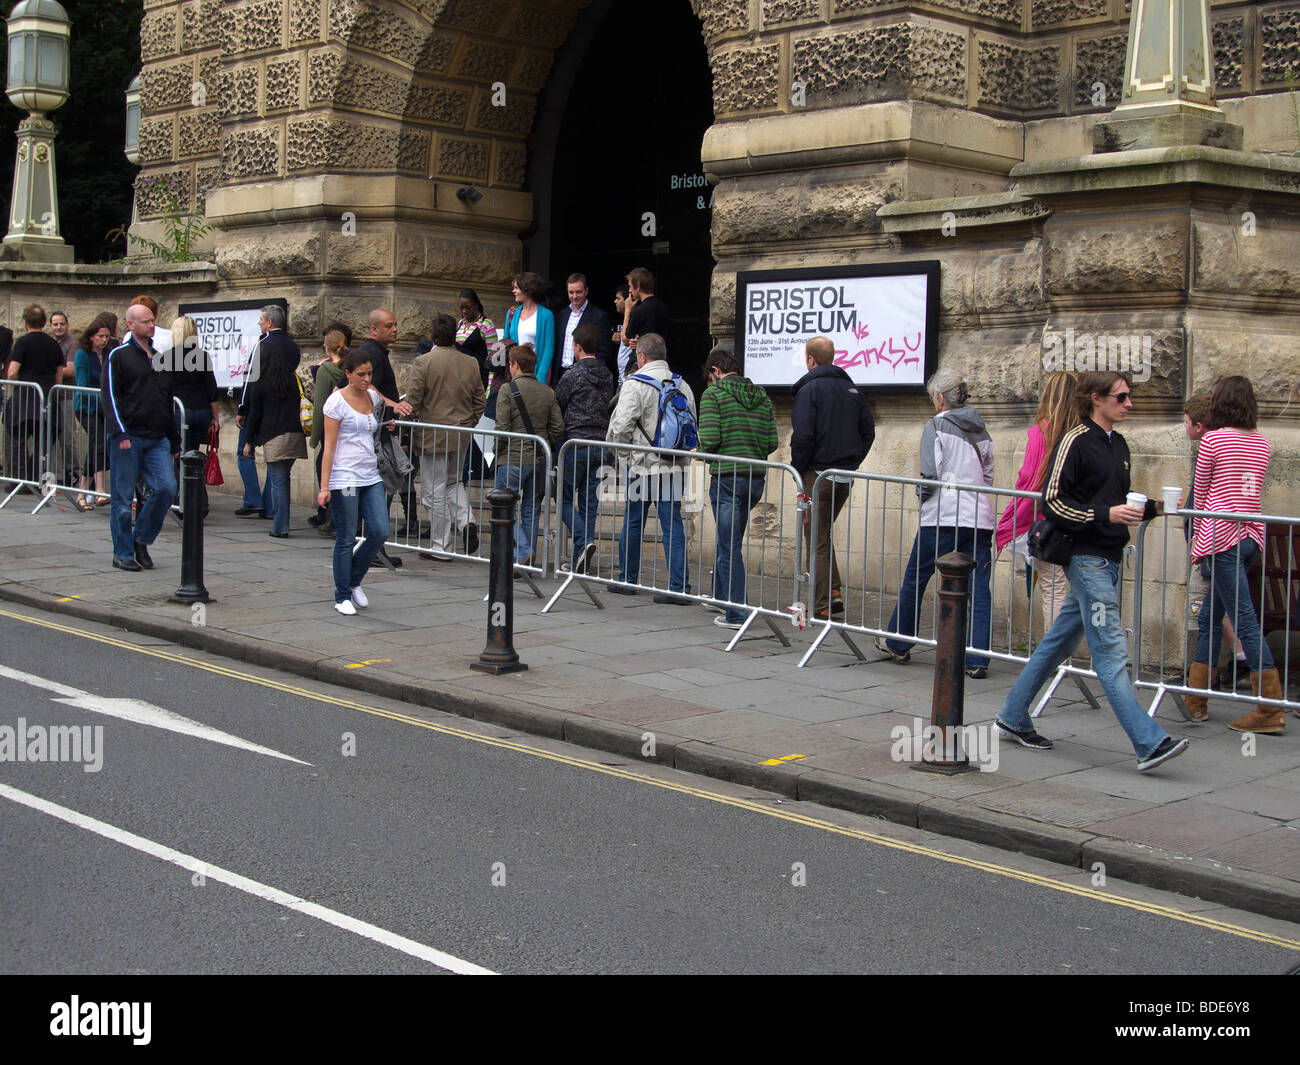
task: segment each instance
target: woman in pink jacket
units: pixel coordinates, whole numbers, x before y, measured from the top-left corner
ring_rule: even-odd
[[[1025,457],[1015,483],[1015,489],[1025,491],[1041,491],[1051,455],[1063,434],[1079,422],[1075,399],[1075,374],[1058,370],[1049,375],[1044,384],[1034,425],[1028,431]],[[1042,633],[1049,632],[1065,602],[1069,589],[1064,567],[1032,559],[1031,564],[1039,579],[1044,623]],[[1032,524],[1043,512],[1030,497],[1018,497],[1012,500],[1002,515],[995,532],[996,554],[1000,553],[1007,545],[1026,536]]]

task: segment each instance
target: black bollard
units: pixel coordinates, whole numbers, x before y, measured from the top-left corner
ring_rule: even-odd
[[[496,675],[528,669],[527,665],[521,662],[513,647],[513,568],[515,510],[519,495],[507,489],[495,488],[486,495],[492,508],[491,515],[490,590],[487,642],[478,660],[470,664],[471,668]]]
[[[181,584],[169,601],[186,604],[213,602],[203,582],[203,561],[204,551],[201,489],[207,457],[204,452],[195,450],[182,454],[180,458],[182,470],[181,488],[182,498],[182,557]]]
[[[931,723],[931,734],[941,746],[936,751],[933,744],[923,745],[921,762],[913,764],[911,768],[950,775],[971,770],[968,757],[958,748],[958,731],[963,727],[964,709],[965,650],[967,642],[967,622],[970,599],[970,577],[977,563],[972,557],[959,551],[937,558],[936,565],[940,575],[937,610],[937,640]]]

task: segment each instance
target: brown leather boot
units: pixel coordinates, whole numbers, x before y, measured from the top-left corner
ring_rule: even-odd
[[[1229,728],[1241,732],[1249,732],[1265,734],[1282,734],[1285,728],[1285,707],[1257,706],[1254,711],[1230,723]],[[1251,674],[1252,690],[1255,695],[1265,698],[1281,700],[1282,692],[1279,674],[1275,668]]]
[[[1209,719],[1208,708],[1208,697],[1203,695],[1194,695],[1184,694],[1183,699],[1189,719],[1196,721],[1205,721]],[[1208,663],[1193,662],[1190,667],[1188,677],[1188,687],[1206,689],[1210,688],[1210,675]]]

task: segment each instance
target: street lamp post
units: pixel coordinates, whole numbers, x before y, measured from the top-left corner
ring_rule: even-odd
[[[70,19],[57,0],[23,0],[14,7],[7,21],[8,45],[7,96],[14,105],[29,114],[18,126],[16,161],[8,232],[3,241],[11,257],[44,262],[73,262],[74,249],[63,241],[59,230],[54,143],[55,127],[47,115],[68,100]]]

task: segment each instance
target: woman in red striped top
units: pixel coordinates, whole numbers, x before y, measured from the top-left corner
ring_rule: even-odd
[[[1211,608],[1199,611],[1197,652],[1189,676],[1189,687],[1209,688],[1209,664],[1217,659],[1221,620],[1228,613],[1251,667],[1252,691],[1266,698],[1282,699],[1280,679],[1262,634],[1250,596],[1247,572],[1263,552],[1265,530],[1264,523],[1195,517],[1191,554],[1207,581]],[[1261,514],[1261,492],[1271,453],[1269,441],[1257,431],[1257,404],[1249,379],[1232,375],[1218,382],[1211,397],[1211,424],[1217,427],[1202,436],[1196,464],[1194,488],[1197,510]],[[1229,728],[1244,732],[1281,733],[1285,726],[1285,708],[1259,706],[1250,714],[1230,723]],[[1202,720],[1209,717],[1204,699],[1192,699],[1188,712]]]

